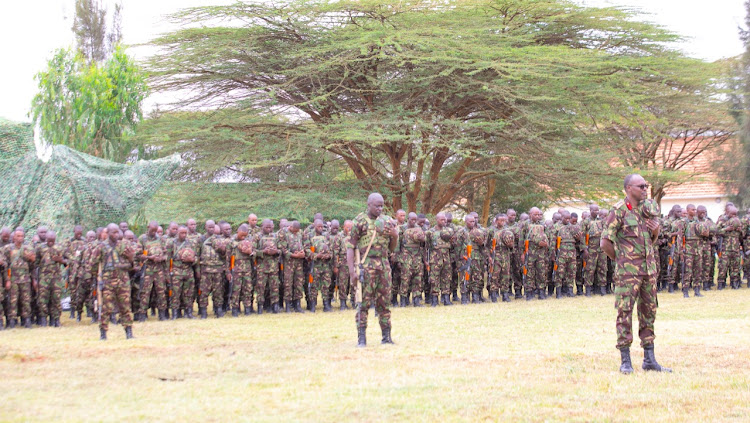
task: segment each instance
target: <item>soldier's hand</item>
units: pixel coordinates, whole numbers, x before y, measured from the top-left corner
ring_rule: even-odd
[[[390,230],[390,237],[393,239],[397,239],[398,237],[398,228],[394,226]]]
[[[10,281],[7,281],[5,285],[5,289],[8,290],[10,290]]]
[[[339,269],[338,267],[334,267],[333,272],[334,275],[338,275],[339,273]]]
[[[546,241],[540,241],[538,245],[542,248],[547,248],[549,245],[550,244]]]
[[[646,225],[650,232],[651,231],[655,231],[659,226],[658,222],[654,219],[647,219],[646,221]]]

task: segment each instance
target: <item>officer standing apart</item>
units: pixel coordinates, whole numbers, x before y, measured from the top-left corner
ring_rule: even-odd
[[[359,214],[355,219],[347,249],[347,261],[353,286],[357,285],[358,279],[356,270],[363,269],[362,296],[362,302],[355,315],[358,333],[358,347],[366,347],[366,332],[368,313],[371,301],[375,301],[375,306],[381,328],[383,344],[392,344],[390,313],[388,306],[391,290],[391,282],[390,264],[388,260],[389,254],[395,250],[398,242],[398,229],[388,216],[382,215],[384,201],[382,195],[378,193],[371,193],[367,201],[367,212]],[[359,264],[355,258],[355,247],[359,251]]]
[[[654,355],[654,326],[657,304],[656,282],[658,274],[655,246],[659,231],[659,223],[653,216],[658,214],[647,208],[656,207],[656,203],[644,204],[647,198],[648,184],[640,175],[632,174],[625,177],[624,184],[626,198],[616,204],[606,219],[600,243],[602,249],[612,261],[616,263],[614,280],[617,315],[616,325],[617,337],[617,347],[621,352],[621,373],[628,374],[633,372],[630,356],[630,346],[633,340],[632,329],[632,317],[633,307],[636,302],[639,322],[639,334],[644,352],[643,370],[649,370],[671,372],[671,370],[658,364]]]

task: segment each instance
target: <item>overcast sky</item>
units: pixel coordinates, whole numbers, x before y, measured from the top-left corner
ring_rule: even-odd
[[[73,45],[73,38],[71,30],[74,7],[74,0],[27,0],[21,1],[1,0],[0,5],[0,53],[4,63],[0,71],[0,117],[18,121],[27,121],[31,101],[36,91],[35,74],[43,69],[55,48]],[[744,21],[743,0],[714,0],[709,2],[677,0],[577,0],[582,4],[592,6],[620,6],[636,8],[645,14],[644,19],[655,22],[688,38],[679,48],[691,56],[711,61],[741,54],[743,49],[738,37],[738,28]],[[184,7],[232,3],[232,0],[123,0],[123,41],[127,44],[145,43],[155,36],[168,30],[171,26],[163,19],[164,15]]]

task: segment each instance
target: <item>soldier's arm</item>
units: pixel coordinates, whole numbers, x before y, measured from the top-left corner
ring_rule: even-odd
[[[621,225],[621,221],[616,215],[615,209],[612,209],[606,219],[600,241],[600,246],[607,256],[614,261],[616,258],[616,254],[613,241],[616,239],[616,235]]]

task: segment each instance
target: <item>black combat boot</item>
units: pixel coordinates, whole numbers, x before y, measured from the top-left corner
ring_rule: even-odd
[[[205,307],[199,307],[199,313],[200,319],[206,319],[207,317],[207,308]]]
[[[118,323],[117,318],[117,314],[115,313],[111,313],[110,316],[110,321],[112,324],[116,324]]]
[[[393,340],[391,338],[391,328],[390,327],[382,329],[382,337],[381,344],[394,344]],[[437,296],[434,296],[436,303],[437,301]]]
[[[476,304],[479,303],[478,298],[478,297],[475,292],[470,292],[471,296],[471,302],[472,304]]]
[[[421,301],[422,299],[421,295],[418,295],[413,297],[413,306],[416,307],[422,307]]]
[[[183,310],[181,309],[175,309],[177,313],[177,319],[179,319],[183,318]]]
[[[683,294],[684,299],[685,298],[689,298],[689,292],[688,288],[683,288],[682,290]]]
[[[155,316],[156,314],[156,308],[152,307],[151,310],[151,316]]]
[[[173,309],[172,314],[171,312],[170,320],[176,320],[177,318],[178,313],[176,312],[178,311],[177,309]]]
[[[573,286],[569,286],[567,290],[567,296],[570,297],[575,297],[576,295],[573,291]]]
[[[576,295],[581,296],[579,295],[583,295],[583,286],[581,285],[576,285]]]
[[[235,318],[239,316],[239,308],[237,307],[238,308],[233,307],[231,313],[232,317],[236,317]]]
[[[483,303],[485,302],[485,298],[483,297],[483,293],[481,289],[476,295],[479,303]]]
[[[158,310],[158,320],[161,321],[165,320],[166,319],[165,315],[165,311],[163,310]]]
[[[711,282],[705,282],[703,287],[704,291],[710,291],[712,286]]]
[[[606,290],[605,286],[600,286],[600,296],[605,296],[606,294]]]
[[[437,296],[435,295],[430,295],[429,302],[430,300],[430,306],[432,307],[436,307],[438,304],[437,300]]]
[[[278,314],[281,310],[281,308],[278,302],[276,302],[272,304],[272,306],[271,310],[273,314]]]
[[[185,318],[189,319],[193,319],[194,318],[193,314],[193,310],[191,306],[190,308],[185,309]]]
[[[341,299],[340,302],[340,311],[348,310],[349,308],[347,305],[347,300],[345,299]]]
[[[47,317],[45,316],[40,316],[39,319],[39,326],[43,327],[47,327]]]
[[[257,314],[259,315],[263,314],[263,304],[260,302],[258,302],[257,307]]]
[[[284,307],[284,311],[285,313],[289,313],[293,310],[291,310],[291,306],[290,301],[285,301]],[[250,314],[248,313],[247,312],[248,310],[246,309],[246,314]]]
[[[133,339],[132,328],[132,326],[128,326],[124,328],[126,336],[126,339]]]
[[[365,327],[362,327],[358,328],[358,342],[357,347],[362,348],[366,347],[366,329]]]
[[[76,314],[75,309],[71,308],[70,313],[70,317],[69,317],[71,320],[76,318]]]
[[[452,294],[452,301],[458,302],[459,300],[459,299],[458,295],[457,290],[454,290]]]
[[[58,317],[56,318],[54,318],[54,323],[53,321],[52,326],[57,328],[61,327],[60,320],[60,318]]]
[[[531,301],[533,298],[533,293],[529,291],[531,290],[526,290],[526,301]]]
[[[332,310],[330,303],[330,300],[324,300],[323,303],[324,308],[323,311],[326,312],[331,312]]]
[[[721,282],[721,281],[718,283],[717,290],[723,290],[725,287],[725,282]]]
[[[31,318],[29,317],[28,317],[24,319],[24,327],[30,329],[32,326]]]
[[[315,313],[317,304],[317,299],[311,299],[309,306],[309,308],[310,312]]]
[[[294,312],[299,313],[304,313],[304,312],[301,308],[301,301],[299,298],[298,300],[294,300],[293,304],[294,310]],[[343,305],[346,305],[346,303],[344,300]]]
[[[106,330],[102,328],[100,328],[100,340],[105,340],[107,339]]]
[[[92,310],[88,308],[88,307],[87,305],[86,313],[86,317],[92,317],[93,312],[92,311]]]
[[[505,302],[511,302],[511,300],[508,292],[502,292],[502,301]]]
[[[469,294],[468,292],[466,293],[462,293],[461,298],[461,303],[462,305],[469,304]]]
[[[223,317],[225,314],[224,308],[222,306],[218,306],[220,307],[216,308],[216,317],[219,318]]]
[[[700,291],[700,286],[696,286],[694,290],[694,296],[697,297],[703,297],[703,296]]]
[[[445,294],[444,306],[452,306],[453,304],[451,301],[450,294]]]
[[[407,307],[409,304],[408,297],[403,295],[400,298],[400,307]]]
[[[675,289],[674,284],[672,283],[668,283],[668,293],[673,293]]]
[[[547,290],[545,289],[541,289],[540,292],[540,298],[538,299],[545,300],[548,298]]]
[[[77,312],[76,320],[79,322],[81,321],[81,316],[82,312],[78,311],[80,312]]]
[[[489,292],[490,301],[494,303],[498,302],[497,301],[497,297],[495,292]]]
[[[170,318],[170,309],[168,308],[164,310],[164,320],[169,320]]]
[[[562,296],[562,287],[558,286],[555,290],[555,297],[556,299],[560,299]]]
[[[17,324],[17,320],[15,318],[13,319],[9,319],[7,325],[7,327],[11,329],[15,328]]]
[[[399,303],[398,304],[397,294],[393,294],[391,299],[391,303],[392,307],[398,307]],[[325,307],[325,299],[324,301],[324,309]]]
[[[652,345],[648,347],[644,347],[644,358],[642,366],[643,370],[650,371],[665,372],[670,373],[673,371],[669,368],[661,366],[656,360],[654,353],[654,346]]]
[[[621,361],[620,372],[627,375],[633,373],[633,369],[630,356],[630,348],[623,348],[619,351],[621,351]]]
[[[522,293],[522,289],[520,288],[515,291],[515,299],[522,299],[523,297]]]
[[[591,297],[591,291],[592,287],[590,286],[585,286],[585,294],[583,294],[587,297]]]

